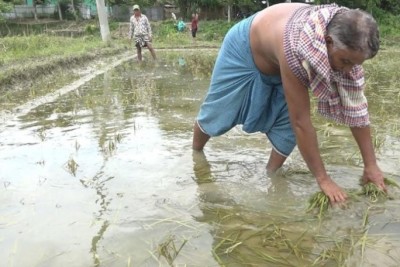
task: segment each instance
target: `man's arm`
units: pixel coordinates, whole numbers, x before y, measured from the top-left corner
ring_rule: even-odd
[[[130,20],[130,24],[129,31],[128,35],[129,39],[132,39],[134,32],[134,24],[131,16]]]
[[[147,17],[145,18],[146,20],[146,26],[147,30],[150,40],[152,40],[152,32],[150,23]]]
[[[332,203],[344,201],[348,195],[333,181],[327,173],[320,155],[316,132],[311,122],[310,105],[310,100],[307,88],[304,87],[290,69],[282,52],[280,60],[279,58],[280,69],[285,96],[287,102],[291,123],[296,136],[297,145],[309,169],[316,179],[320,188],[329,198]]]
[[[383,175],[380,169],[377,164],[371,136],[370,127],[366,126],[367,127],[350,127],[352,133],[357,143],[361,153],[363,159],[364,165],[363,182],[368,183],[366,182],[371,182],[377,185],[381,189],[386,191],[386,188]]]

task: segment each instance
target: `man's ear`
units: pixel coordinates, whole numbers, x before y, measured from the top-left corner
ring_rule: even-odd
[[[327,35],[326,37],[325,35],[325,40],[327,45],[333,45],[334,42],[331,36]]]

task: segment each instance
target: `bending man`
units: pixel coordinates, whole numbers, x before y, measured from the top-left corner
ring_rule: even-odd
[[[379,34],[376,22],[368,13],[334,5],[313,6],[297,3],[281,3],[267,8],[233,26],[225,37],[215,64],[208,93],[201,107],[194,126],[193,149],[201,151],[211,136],[222,135],[236,125],[243,125],[243,130],[249,133],[258,132],[265,133],[273,146],[267,165],[268,172],[274,172],[281,167],[297,143],[300,152],[321,189],[329,198],[332,203],[345,201],[347,195],[328,175],[320,155],[316,132],[311,121],[309,89],[318,100],[318,110],[322,115],[335,121],[349,126],[361,152],[364,164],[363,182],[372,182],[385,191],[383,175],[377,164],[371,138],[367,102],[363,92],[364,86],[364,74],[361,65],[364,61],[375,56],[379,48]]]

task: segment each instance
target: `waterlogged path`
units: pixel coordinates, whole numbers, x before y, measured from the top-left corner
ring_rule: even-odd
[[[296,149],[280,174],[269,178],[264,170],[270,145],[262,134],[247,135],[237,127],[225,135],[211,140],[203,153],[193,153],[191,149],[192,125],[200,104],[207,90],[211,68],[209,63],[215,58],[216,50],[160,52],[160,62],[137,65],[130,56],[89,73],[73,83],[41,98],[29,100],[11,112],[2,111],[0,124],[0,266],[262,266],[338,266],[398,266],[400,262],[400,190],[392,187],[389,192],[393,199],[373,201],[365,197],[349,200],[346,208],[332,208],[322,219],[306,211],[309,197],[319,190]],[[400,145],[397,130],[399,101],[392,89],[397,64],[389,59],[399,55],[395,53],[378,59],[369,67],[371,74],[369,95],[372,118],[376,126],[374,133],[379,160],[388,177],[400,183],[398,162]],[[360,191],[358,180],[363,171],[360,155],[348,129],[330,124],[316,115],[315,121],[321,143],[322,154],[332,177],[347,190]],[[382,108],[383,102],[390,108]]]

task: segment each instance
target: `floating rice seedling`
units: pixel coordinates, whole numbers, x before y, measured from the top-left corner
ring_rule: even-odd
[[[116,133],[114,136],[114,140],[118,143],[120,143],[122,139],[122,135],[120,133]]]
[[[312,262],[315,258],[315,241],[313,238],[314,234],[307,231],[300,233],[290,228],[294,225],[288,225],[288,229],[283,228],[282,222],[276,223],[270,223],[257,229],[250,229],[237,226],[230,229],[226,229],[214,238],[219,241],[213,248],[212,252],[218,263],[222,266],[230,266],[230,263],[240,263],[240,266],[310,266],[310,261]],[[334,257],[340,257],[333,254],[328,256],[323,260],[326,262],[332,261]]]
[[[31,86],[29,91],[30,93],[29,92],[30,97],[36,97],[36,92],[34,88],[32,87]]]
[[[116,149],[116,146],[114,141],[110,140],[109,139],[108,146],[108,151],[112,152],[113,151]]]
[[[36,164],[44,166],[45,165],[45,161],[44,160],[40,160],[36,162]]]
[[[88,108],[92,109],[94,108],[96,104],[94,100],[91,98],[86,98],[85,101],[85,106]]]
[[[332,134],[332,130],[334,126],[332,123],[325,123],[325,124],[320,126],[320,130],[317,131],[320,132],[321,132],[324,137],[328,137]]]
[[[303,169],[299,168],[297,169],[291,168],[287,168],[289,169],[283,169],[279,170],[282,175],[285,175],[290,176],[298,174],[299,175],[306,174],[310,174],[310,171],[307,169]]]
[[[6,182],[3,182],[4,188],[7,189],[7,187],[12,183],[8,181],[4,181]]]
[[[345,266],[349,259],[356,253],[363,253],[365,247],[372,243],[365,238],[369,209],[365,211],[363,219],[356,228],[344,226],[338,231],[332,230],[332,220],[323,225],[316,228],[318,220],[303,215],[299,217],[294,216],[282,218],[280,214],[261,212],[242,212],[238,215],[238,210],[234,208],[219,208],[205,211],[213,218],[215,229],[213,233],[214,244],[211,251],[216,262],[221,266],[323,266]]]
[[[78,151],[80,147],[80,145],[76,139],[75,141],[75,151]]]
[[[379,152],[382,147],[384,143],[385,139],[385,137],[376,132],[375,133],[373,136],[373,143],[374,149]]]
[[[355,248],[355,243],[357,243],[359,238],[358,234],[354,233],[350,235],[338,240],[332,239],[332,237],[328,237],[316,236],[317,241],[322,241],[317,239],[324,238],[325,243],[321,249],[317,258],[313,262],[312,266],[345,266],[344,264],[349,255],[352,254]]]
[[[70,158],[66,164],[66,169],[72,174],[74,175],[72,176],[76,176],[76,171],[79,165],[75,162],[73,158]]]
[[[46,133],[44,128],[41,128],[38,132],[37,134],[38,136],[41,140],[42,141],[44,141],[46,137]]]
[[[393,180],[389,178],[384,178],[384,181],[386,185],[398,188],[400,188],[400,186]]]
[[[107,156],[111,156],[116,150],[117,148],[116,144],[114,140],[107,140],[109,141],[104,141],[101,151]]]
[[[163,256],[167,261],[170,266],[173,266],[173,263],[176,258],[177,257],[184,246],[188,240],[184,240],[178,249],[175,245],[174,236],[169,236],[166,241],[165,241],[158,245],[158,247],[157,251],[159,256]]]
[[[328,196],[327,196],[321,191],[315,193],[310,197],[309,201],[309,205],[307,209],[307,212],[311,212],[312,211],[317,210],[317,216],[321,218],[327,211],[329,207],[330,203]]]

